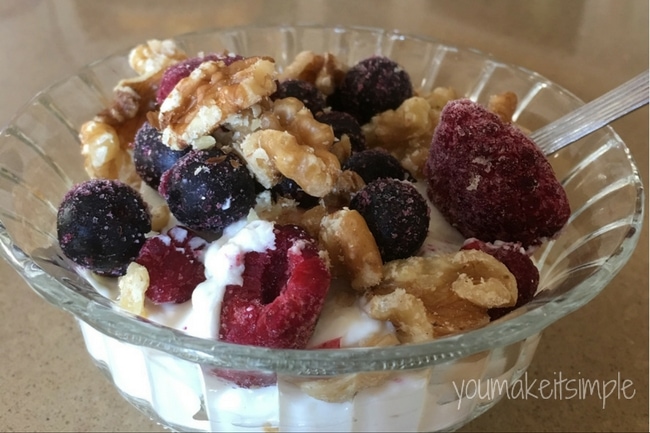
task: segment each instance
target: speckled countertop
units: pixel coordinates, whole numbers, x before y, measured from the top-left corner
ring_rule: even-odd
[[[319,23],[360,25],[398,29],[404,32],[425,34],[455,45],[472,47],[494,54],[497,58],[535,70],[588,101],[648,68],[648,0],[566,0],[344,1],[292,1],[110,0],[1,0],[0,5],[0,126],[9,122],[16,110],[40,89],[72,73],[86,63],[154,37],[165,37],[201,28],[256,23]],[[604,408],[600,398],[567,399],[507,399],[462,429],[467,431],[648,431],[648,232],[646,223],[637,248],[629,263],[601,294],[588,305],[546,329],[528,375],[530,379],[552,379],[558,375],[605,380],[620,378],[633,382],[633,398],[609,398]],[[0,298],[0,431],[159,431],[163,430],[129,405],[94,366],[85,351],[78,327],[71,317],[39,299],[4,261],[0,261],[0,280],[4,281]],[[644,179],[648,183],[648,107],[612,124],[631,149]]]

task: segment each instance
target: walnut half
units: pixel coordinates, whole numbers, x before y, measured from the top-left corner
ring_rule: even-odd
[[[270,95],[276,90],[275,75],[275,62],[270,57],[250,57],[227,65],[220,61],[206,61],[192,71],[190,75],[179,81],[161,105],[158,119],[162,134],[162,141],[173,149],[180,150],[192,145],[194,141],[209,134],[235,114],[258,103],[265,97]]]

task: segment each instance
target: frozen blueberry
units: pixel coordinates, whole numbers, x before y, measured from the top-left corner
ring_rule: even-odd
[[[184,78],[190,75],[190,73],[202,63],[206,61],[222,61],[227,65],[243,58],[242,56],[226,53],[214,53],[199,57],[195,57],[186,59],[171,66],[166,69],[161,80],[156,97],[157,104],[161,104],[179,81]]]
[[[352,152],[359,152],[366,149],[366,141],[360,125],[356,119],[348,113],[333,110],[331,111],[318,113],[314,116],[316,120],[322,123],[329,124],[332,128],[335,137],[339,139],[344,135],[347,135],[350,141]]]
[[[384,262],[410,257],[419,249],[427,236],[429,223],[429,209],[424,198],[411,183],[389,178],[381,178],[370,183],[354,195],[350,203],[350,208],[359,212],[364,218],[370,230],[374,237]]]
[[[279,183],[274,186],[271,190],[275,198],[282,197],[292,199],[296,201],[299,207],[309,209],[319,204],[319,198],[310,195],[305,192],[294,180],[284,177]]]
[[[136,134],[134,142],[133,157],[136,171],[146,184],[157,190],[161,175],[167,170],[179,159],[191,150],[190,146],[180,151],[174,150],[161,142],[161,132],[152,126],[149,122],[145,122]]]
[[[255,203],[256,182],[242,161],[235,153],[224,153],[221,149],[214,148],[207,150],[193,150],[181,158],[167,171],[162,176],[158,190],[166,200],[172,214],[183,224],[193,229],[219,233],[228,225],[246,216]]]
[[[373,148],[352,154],[343,165],[342,169],[355,171],[367,184],[377,179],[384,178],[392,178],[400,180],[405,180],[414,181],[413,177],[401,164],[397,159],[386,150],[379,148]]]
[[[322,111],[325,107],[325,97],[319,89],[314,85],[307,81],[296,79],[288,79],[277,83],[277,90],[269,97],[273,100],[285,98],[289,97],[293,97],[299,100],[314,114]]]
[[[334,92],[333,97],[329,100],[334,110],[347,112],[355,117],[361,125],[367,123],[374,115],[390,109],[396,109],[407,99],[413,96],[412,84],[408,74],[401,66],[392,60],[382,56],[374,56],[361,61],[348,70],[339,88]]]
[[[145,203],[137,191],[118,180],[92,179],[76,185],[66,193],[58,210],[57,217],[57,237],[63,253],[74,262],[101,275],[112,276],[123,275],[129,263],[137,257],[145,239],[145,234],[151,230],[151,219]]]

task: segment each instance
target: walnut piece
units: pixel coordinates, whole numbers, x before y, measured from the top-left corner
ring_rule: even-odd
[[[147,268],[135,262],[131,262],[127,268],[126,274],[118,278],[118,286],[120,290],[118,301],[118,305],[122,308],[134,314],[143,316],[145,312],[144,304],[145,300],[145,293],[149,286],[150,282],[149,274]]]
[[[84,158],[84,167],[87,174],[91,178],[119,179],[137,188],[141,181],[135,170],[133,159],[129,148],[122,143],[115,128],[98,120],[92,120],[84,123],[80,129],[81,153]]]
[[[159,122],[162,133],[162,141],[173,149],[179,150],[191,145],[199,138],[208,135],[233,115],[260,102],[265,97],[270,95],[276,90],[274,61],[268,57],[251,57],[226,65],[222,62],[214,61],[205,62],[191,72],[189,76],[180,80],[161,105],[159,115]]]
[[[389,262],[384,265],[382,282],[372,289],[372,295],[386,295],[401,289],[407,293],[421,299],[428,313],[429,322],[433,325],[434,336],[438,336],[479,327],[489,322],[487,308],[513,306],[517,298],[516,280],[510,271],[499,261],[490,255],[479,250],[464,250],[456,252],[425,257],[413,257]],[[428,332],[427,327],[418,330],[419,335]],[[399,327],[399,322],[394,325]]]
[[[347,276],[353,289],[362,290],[375,285],[381,281],[382,275],[382,260],[375,240],[364,219],[357,211],[344,208],[322,218],[320,225],[320,242],[328,252],[333,268],[333,273]]]
[[[518,99],[515,93],[509,91],[503,93],[490,96],[488,102],[487,109],[492,112],[498,115],[503,122],[510,123],[512,122],[512,117],[517,107]]]
[[[334,137],[331,127],[315,120],[309,110],[296,97],[277,100],[267,109],[260,105],[257,114],[251,110],[243,112],[234,117],[225,125],[234,131],[231,137],[235,149],[246,161],[248,169],[265,188],[270,188],[279,182],[284,176],[293,180],[308,194],[317,197],[322,197],[330,192],[336,183],[341,170],[339,160],[330,150],[334,142]]]
[[[372,296],[368,302],[365,309],[369,316],[378,320],[390,320],[396,328],[398,340],[402,343],[417,343],[431,340],[434,335],[433,324],[429,321],[428,314],[428,310],[421,299],[407,292],[403,289],[398,288],[388,294]]]
[[[347,70],[347,66],[342,63],[331,53],[326,53],[322,55],[309,51],[304,51],[297,54],[292,63],[287,66],[279,76],[280,81],[288,79],[297,79],[306,81],[315,85],[320,91],[326,95],[332,94],[337,86],[341,83]]]
[[[160,40],[152,39],[143,44],[137,46],[130,51],[128,58],[129,66],[140,76],[145,77],[149,77],[161,71],[163,71],[170,65],[187,58],[186,53],[178,47],[173,40]]]
[[[285,131],[268,129],[254,132],[245,138],[239,149],[246,162],[248,167],[262,185],[269,188],[277,183],[282,175],[295,181],[306,193],[315,197],[321,197],[331,191],[340,172],[340,166],[337,158],[327,150],[316,149],[299,143],[295,136]]]
[[[338,177],[337,181],[330,193],[323,197],[324,205],[330,208],[337,208],[347,207],[349,204],[353,195],[362,189],[366,184],[359,174],[351,170],[343,170]]]
[[[377,114],[366,124],[361,127],[369,147],[382,147],[394,155],[414,176],[422,178],[422,170],[428,154],[428,150],[433,132],[439,121],[440,110],[439,106],[445,98],[455,96],[444,88],[435,89],[431,94],[426,96],[414,96],[406,100],[396,110],[390,110]]]
[[[145,120],[148,112],[154,108],[156,89],[164,71],[167,67],[188,57],[172,40],[151,40],[132,49],[129,55],[129,64],[139,76],[120,80],[115,88],[111,105],[81,127],[80,138],[82,145],[82,154],[85,158],[85,170],[91,178],[101,178],[120,179],[137,188],[141,181],[136,173],[129,148],[137,131]]]

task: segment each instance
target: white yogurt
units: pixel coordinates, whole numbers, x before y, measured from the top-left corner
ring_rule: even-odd
[[[187,327],[186,332],[197,337],[211,339],[217,339],[222,301],[227,285],[243,285],[244,255],[249,252],[262,252],[266,250],[275,248],[275,237],[272,222],[257,219],[252,221],[243,220],[228,227],[224,232],[223,236],[209,245],[205,254],[204,260],[206,280],[198,285],[192,295],[192,315]]]
[[[396,372],[385,382],[361,390],[348,401],[331,403],[306,395],[291,379],[278,375],[277,384],[255,389],[241,388],[216,376],[210,370],[159,351],[123,343],[102,334],[85,324],[80,323],[89,353],[110,370],[114,381],[121,391],[150,405],[164,421],[181,428],[209,431],[402,431],[430,430],[455,424],[468,414],[461,411],[443,413],[431,420],[430,406],[439,400],[428,370]],[[146,313],[149,320],[201,338],[217,339],[222,301],[226,286],[243,284],[244,256],[247,252],[261,252],[275,247],[274,223],[258,219],[252,211],[249,217],[227,227],[222,237],[210,243],[202,257],[205,266],[206,280],[197,286],[190,301],[180,304],[156,305],[146,300]],[[373,319],[365,312],[362,297],[350,305],[340,306],[329,295],[307,348],[313,348],[337,339],[341,347],[356,347],[370,338],[396,333],[391,322]],[[423,255],[458,250],[464,239],[442,216],[436,209],[431,206],[429,233],[418,254]],[[120,295],[115,279],[99,277],[90,272],[81,272],[101,294],[115,300]],[[420,181],[414,185],[426,199],[426,186]],[[485,365],[477,361],[474,376],[480,374]],[[333,280],[333,287],[344,282]],[[167,229],[177,222],[172,218]]]

